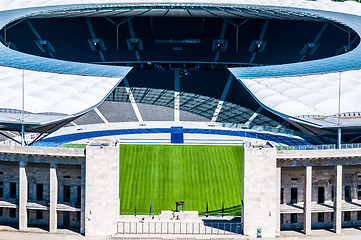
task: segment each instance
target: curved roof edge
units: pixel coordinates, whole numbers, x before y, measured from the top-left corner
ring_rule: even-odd
[[[361,44],[353,50],[347,53],[333,57],[305,62],[268,66],[256,67],[230,68],[234,76],[243,78],[273,76],[300,75],[313,74],[348,70],[361,68],[361,60],[359,57],[361,53]],[[35,56],[15,51],[1,44],[0,47],[0,55],[3,56],[0,60],[0,65],[12,67],[51,72],[85,75],[107,76],[110,77],[121,76],[124,67],[95,65],[91,64],[64,61]],[[147,5],[155,4],[162,5],[171,5],[176,3],[176,1],[162,2],[158,2],[151,1],[146,3],[130,1],[121,3],[100,3],[72,5],[50,6],[11,10],[0,12],[0,29],[14,21],[24,18],[42,14],[49,14],[53,12],[66,11],[78,11],[82,9],[98,9],[104,7],[128,6],[132,4]],[[317,16],[337,22],[352,28],[361,36],[361,16],[352,15],[345,13],[333,12],[321,10],[296,8],[297,7],[284,7],[285,4],[276,3],[274,7],[271,1],[264,1],[265,5],[242,3],[237,4],[229,0],[229,7],[251,7],[263,10],[269,10],[283,12],[296,13]],[[178,5],[187,4],[190,6],[203,5],[207,5],[206,2],[200,1],[199,2],[187,3],[177,2]],[[315,6],[315,8],[326,9],[325,4],[316,4],[312,5],[307,3],[306,6]],[[225,3],[208,3],[211,6],[226,6]],[[352,5],[347,5],[345,4],[341,6],[350,6],[343,10],[352,10]],[[83,2],[75,0],[71,3]],[[359,8],[361,14],[361,4]],[[62,3],[66,4],[67,0]],[[38,5],[34,2],[34,6]]]
[[[80,76],[76,75],[51,73],[28,70],[23,70],[0,66],[0,83],[1,87],[0,102],[0,129],[8,129],[12,130],[19,129],[19,125],[24,125],[27,131],[31,131],[48,126],[65,124],[77,117],[93,109],[103,102],[105,99],[124,78],[128,71],[124,72],[121,77]]]
[[[303,124],[318,128],[325,128],[354,127],[361,126],[361,98],[360,94],[361,88],[361,70],[352,70],[338,73],[331,73],[314,75],[294,76],[254,78],[236,78],[247,90],[263,107],[276,114],[284,118]]]
[[[66,61],[42,57],[31,55],[13,50],[0,43],[0,65],[15,68],[32,70],[36,71],[49,72],[63,74],[68,74],[88,76],[115,77],[122,77],[131,70],[131,67],[113,66],[101,65]],[[13,21],[43,13],[48,13],[53,11],[57,11],[71,9],[69,6],[59,6],[55,7],[43,7],[23,9],[4,11],[0,12],[0,28],[2,28]]]
[[[309,61],[294,63],[268,66],[254,67],[246,67],[228,68],[237,78],[247,78],[270,77],[304,75],[328,73],[333,72],[339,72],[351,70],[361,69],[361,43],[355,49],[347,53],[332,57]],[[345,25],[355,30],[358,35],[361,36],[361,16],[352,15],[343,13],[329,12],[317,10],[299,9],[287,8],[288,10],[304,12],[310,14],[314,14],[319,16]]]

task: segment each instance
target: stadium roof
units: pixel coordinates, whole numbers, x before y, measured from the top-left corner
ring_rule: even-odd
[[[220,0],[215,4],[219,5],[226,4],[239,4],[257,6],[265,6],[288,7],[311,9],[346,13],[358,15],[361,15],[361,10],[358,4],[354,1],[338,2],[327,0],[319,0],[315,1],[303,0],[277,0],[279,1],[271,0]],[[105,4],[109,4],[116,3],[120,4],[124,3],[141,5],[142,4],[174,4],[178,5],[187,4],[201,4],[214,5],[216,2],[209,0],[151,0],[147,1],[133,0],[122,1],[118,0],[108,0],[104,1],[96,0],[2,0],[0,4],[0,11],[14,9],[34,7],[55,6],[77,4]]]
[[[102,102],[105,98],[122,79],[122,77],[98,77],[51,73],[17,69],[6,67],[0,67],[0,84],[1,88],[0,101],[0,122],[8,128],[14,128],[14,126],[23,124],[31,128],[35,126],[49,125],[55,122],[59,122],[76,117],[92,109]],[[123,73],[126,75],[127,71]]]
[[[343,126],[355,126],[360,125],[361,118],[359,113],[361,108],[361,70],[349,71],[339,73],[331,73],[318,75],[293,76],[265,78],[250,78],[240,79],[243,84],[260,103],[268,109],[280,115],[293,118],[294,120],[318,127],[337,127],[339,124]],[[338,113],[342,113],[341,118],[336,117]]]
[[[214,7],[214,11],[224,14],[231,14],[227,11],[239,11],[243,14],[249,10],[254,11],[254,15],[275,16],[291,16],[326,19],[331,22],[338,22],[353,29],[361,36],[361,4],[351,1],[341,3],[323,0],[319,1],[289,0],[231,1],[194,1],[190,0],[176,1],[172,0],[164,1],[131,1],[107,0],[107,3],[100,3],[96,0],[3,0],[0,3],[0,24],[1,28],[14,21],[29,17],[42,16],[50,16],[55,13],[80,12],[84,16],[102,11],[109,11],[118,7],[128,7],[136,17],[135,8],[143,8],[138,14],[150,14],[151,11],[155,11],[154,6],[159,6],[181,14],[190,8],[198,6],[207,6]],[[296,117],[301,121],[300,115],[317,115],[328,116],[337,114],[334,107],[330,107],[335,101],[335,96],[324,97],[328,94],[324,91],[315,91],[300,85],[312,78],[312,82],[321,88],[330,86],[327,75],[316,77],[299,77],[289,78],[284,76],[299,76],[324,73],[347,71],[345,77],[350,85],[343,88],[341,97],[347,99],[341,102],[342,112],[360,112],[359,104],[351,103],[353,98],[346,98],[355,95],[354,89],[360,83],[354,80],[361,68],[361,45],[351,51],[334,57],[311,61],[289,64],[257,67],[237,68],[230,69],[233,73],[264,106],[284,117]],[[44,90],[51,87],[52,78],[57,78],[56,74],[66,74],[61,76],[59,82],[64,88],[70,78],[81,84],[83,91],[88,91],[93,93],[89,99],[89,104],[82,103],[79,108],[73,109],[72,104],[79,99],[75,95],[67,95],[58,88],[54,95],[60,94],[58,99],[62,103],[42,105],[42,103],[50,103],[46,93],[38,92],[35,100],[43,106],[39,108],[33,107],[25,108],[29,115],[50,112],[60,115],[66,115],[65,119],[69,119],[85,112],[100,103],[128,72],[132,68],[70,62],[34,56],[16,51],[0,44],[0,65],[2,66],[29,70],[29,76],[33,76],[33,81],[45,86]],[[295,93],[310,93],[314,102],[308,102],[307,98],[299,99],[297,94],[288,98],[281,90],[287,85]],[[12,109],[15,115],[21,110],[18,102],[4,99],[0,104],[0,109]],[[45,124],[54,123],[55,118],[43,115],[29,118],[30,123]],[[21,70],[1,68],[0,73],[0,79],[5,79],[8,74],[20,77]],[[270,88],[274,102],[260,93],[254,86]],[[298,113],[293,112],[295,101],[302,105]],[[0,122],[9,121],[10,115],[6,114],[0,117]],[[104,81],[104,88],[98,91],[97,81]],[[6,96],[7,87],[0,87],[0,95]],[[315,124],[310,121],[304,121],[305,123],[323,127],[327,123]],[[14,123],[23,124],[27,122],[21,117],[21,121],[15,119]],[[264,85],[266,80],[261,78],[267,78],[267,81],[274,81],[269,85]],[[282,104],[277,104],[280,100],[285,98],[288,100]],[[333,79],[331,90],[335,90],[335,83]],[[25,99],[31,99],[32,95],[25,95]],[[30,80],[25,79],[25,85],[30,84]],[[22,97],[15,90],[16,98]],[[316,99],[323,99],[322,103],[317,103]],[[97,80],[91,77],[89,76],[98,76]],[[278,83],[279,88],[272,86]],[[331,78],[334,79],[334,75],[330,74]],[[361,121],[356,121],[359,126]],[[35,73],[30,71],[42,71]],[[353,74],[351,70],[357,71]],[[273,77],[283,77],[277,79]]]

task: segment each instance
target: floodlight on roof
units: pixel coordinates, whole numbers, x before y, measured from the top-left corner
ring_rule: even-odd
[[[35,42],[36,44],[43,53],[50,52],[55,52],[55,50],[51,43],[47,40],[35,40]]]
[[[128,38],[127,41],[127,45],[129,50],[131,51],[134,50],[132,51],[139,50],[143,50],[143,46],[142,41],[140,38]]]
[[[106,51],[106,47],[104,41],[101,39],[88,39],[89,44],[93,52],[94,51]]]
[[[267,41],[255,40],[251,43],[250,49],[249,47],[249,52],[259,52],[257,53],[263,52],[267,43]]]
[[[212,51],[226,51],[228,46],[228,40],[226,39],[214,39],[213,42],[212,47]]]
[[[319,45],[318,43],[306,43],[305,45],[300,52],[300,55],[313,55],[317,49],[318,49]]]

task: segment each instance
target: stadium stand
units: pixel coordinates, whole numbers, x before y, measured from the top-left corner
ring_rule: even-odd
[[[73,121],[78,125],[85,125],[92,124],[101,123],[103,122],[99,116],[94,112],[96,111],[91,111]]]
[[[175,130],[171,128],[140,128],[136,129],[121,129],[107,130],[91,131],[83,132],[61,135],[50,137],[35,143],[34,146],[49,146],[56,147],[69,142],[77,141],[85,139],[92,139],[97,137],[108,136],[130,135],[135,134],[151,134],[166,133],[170,133]],[[304,145],[308,145],[310,143],[301,138],[296,138],[282,135],[266,133],[258,132],[241,131],[212,129],[201,129],[185,128],[181,130],[185,134],[199,134],[222,135],[244,137],[273,141],[278,143],[292,146]]]
[[[116,102],[104,101],[98,108],[99,110],[109,122],[132,122],[137,121],[136,115],[135,114],[130,103],[131,102]]]
[[[131,89],[135,99],[143,116],[146,117],[145,121],[172,121],[174,118],[173,108],[174,94],[173,90],[156,89],[132,87]],[[181,121],[210,121],[212,117],[219,100],[211,97],[190,93],[180,92],[180,99]],[[219,117],[218,122],[246,123],[247,121],[252,115],[254,111],[230,102],[223,102],[222,113]],[[103,109],[103,104],[108,104],[107,101],[117,101],[122,102],[127,101],[129,102],[126,91],[121,86],[116,88],[106,101],[101,105],[99,109]],[[253,123],[258,123],[254,125],[270,126],[275,127],[279,125],[279,123],[262,114],[259,114]],[[162,108],[155,108],[152,110],[148,105],[155,105],[162,106]],[[122,117],[118,119],[120,122],[127,121]],[[107,117],[107,112],[101,111]]]

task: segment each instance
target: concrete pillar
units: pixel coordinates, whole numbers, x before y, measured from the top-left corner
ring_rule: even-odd
[[[351,199],[354,200],[358,200],[358,176],[356,171],[353,175],[352,181],[351,194]]]
[[[80,232],[81,234],[85,234],[85,185],[86,167],[85,163],[81,165],[81,211]]]
[[[307,235],[311,233],[311,224],[312,226],[311,217],[311,207],[312,187],[312,166],[306,166],[305,169],[305,176],[304,195],[304,225],[303,223],[304,233]]]
[[[88,237],[101,237],[117,234],[117,228],[120,208],[119,191],[119,146],[108,140],[96,139],[92,144],[88,145],[86,149],[86,171],[85,182],[86,186],[85,197],[85,231],[84,235]],[[108,143],[110,146],[100,146],[93,143]]]
[[[335,166],[335,172],[334,191],[334,232],[338,234],[342,233],[341,232],[342,220],[341,208],[342,194],[342,165],[339,165]]]
[[[243,193],[242,218],[243,234],[249,236],[249,238],[257,238],[257,234],[258,230],[261,230],[263,238],[275,238],[277,226],[276,220],[277,210],[277,205],[279,205],[279,198],[280,190],[275,188],[277,184],[276,167],[276,155],[277,153],[275,148],[250,148],[244,147],[243,170]]]
[[[275,233],[276,231],[276,236],[280,236],[280,230],[281,226],[280,221],[280,198],[281,180],[281,169],[282,168],[278,167],[276,169],[276,191],[278,191],[277,199],[276,212],[276,226]]]
[[[19,166],[19,230],[23,231],[27,230],[27,209],[26,209],[28,198],[28,183],[26,169],[26,162],[22,161],[20,161]]]
[[[56,164],[50,164],[50,201],[49,230],[51,232],[56,232],[57,230],[57,212],[58,192],[58,184],[57,175]]]

